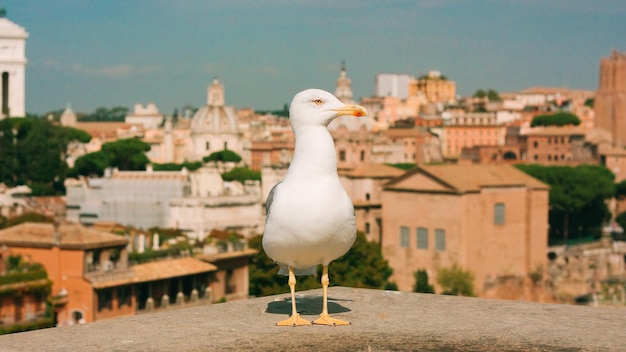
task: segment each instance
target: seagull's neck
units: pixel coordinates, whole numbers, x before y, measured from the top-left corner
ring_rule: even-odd
[[[323,175],[337,175],[337,168],[336,153],[333,139],[325,126],[308,126],[305,128],[294,130],[295,138],[295,147],[292,165],[289,170],[289,174],[295,174],[304,176]]]

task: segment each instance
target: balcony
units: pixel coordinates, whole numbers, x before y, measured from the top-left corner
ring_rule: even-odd
[[[399,350],[448,351],[623,351],[626,338],[626,322],[623,309],[546,304],[361,289],[333,287],[329,291],[329,310],[335,317],[352,321],[352,326],[329,327],[325,326],[276,327],[275,322],[286,318],[290,311],[287,294],[107,320],[89,324],[71,326],[0,336],[0,350],[9,352],[32,351],[238,351],[243,350],[266,351],[284,350],[321,351],[376,351]],[[321,311],[321,290],[300,292],[297,302],[302,316],[312,321]]]

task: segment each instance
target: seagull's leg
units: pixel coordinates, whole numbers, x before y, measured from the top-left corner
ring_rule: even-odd
[[[288,283],[290,287],[292,303],[292,314],[290,318],[279,322],[275,325],[280,326],[294,326],[311,325],[311,322],[300,317],[301,316],[297,313],[295,292],[296,278],[293,267],[289,266],[289,279]]]
[[[328,265],[323,266],[323,271],[321,280],[323,291],[323,309],[319,319],[315,320],[312,324],[327,325],[350,325],[350,322],[333,318],[329,316],[328,309],[328,301],[327,294],[329,283],[328,269]]]

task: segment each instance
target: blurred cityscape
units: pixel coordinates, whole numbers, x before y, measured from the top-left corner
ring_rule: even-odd
[[[599,86],[595,92],[561,87],[533,87],[513,93],[479,88],[472,96],[458,96],[454,79],[434,69],[419,77],[403,73],[382,73],[375,76],[374,96],[354,98],[346,62],[328,87],[342,102],[360,104],[368,109],[368,118],[340,117],[327,126],[335,141],[340,179],[354,203],[358,230],[378,251],[393,271],[389,279],[399,290],[473,295],[488,298],[626,307],[626,244],[623,234],[626,163],[626,54],[616,50],[599,59]],[[140,102],[130,109],[114,107],[89,114],[74,112],[70,106],[41,117],[27,116],[25,109],[26,29],[4,17],[0,18],[0,69],[2,73],[0,138],[0,333],[83,323],[117,317],[250,297],[250,267],[263,252],[247,243],[263,233],[266,195],[285,175],[295,148],[286,106],[270,112],[228,105],[228,89],[217,79],[207,83],[207,100],[168,115],[158,110],[158,102]],[[459,290],[443,278],[456,275],[469,281],[468,290]]]

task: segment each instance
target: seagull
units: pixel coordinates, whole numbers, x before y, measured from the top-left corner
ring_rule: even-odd
[[[336,152],[333,140],[327,128],[330,122],[340,116],[367,116],[366,110],[362,106],[343,103],[330,93],[319,89],[307,89],[295,95],[290,106],[290,120],[295,139],[295,147],[293,159],[283,180],[272,188],[266,202],[267,219],[262,243],[265,251],[269,257],[279,264],[280,269],[278,274],[288,275],[292,302],[292,313],[289,319],[278,322],[277,326],[294,326],[311,325],[310,321],[301,318],[297,312],[295,295],[296,275],[314,274],[317,265],[323,265],[321,280],[323,291],[323,308],[319,318],[311,323],[322,325],[349,325],[349,322],[330,317],[327,306],[328,302],[327,293],[329,284],[328,267],[331,262],[343,255],[350,249],[356,238],[356,222],[353,204],[340,182],[337,172]]]

